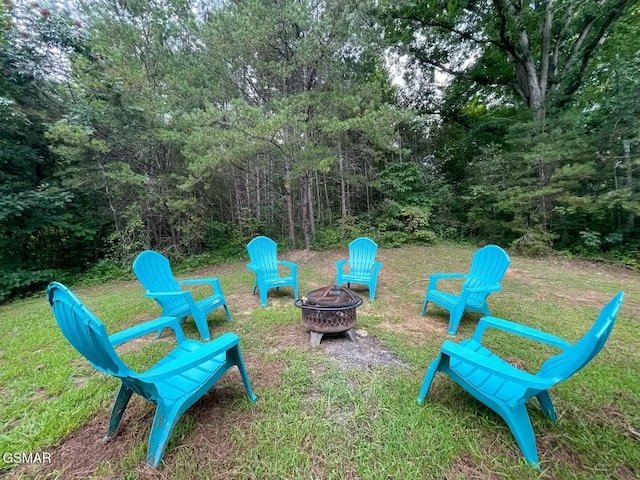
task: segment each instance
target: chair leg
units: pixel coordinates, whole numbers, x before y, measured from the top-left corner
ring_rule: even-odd
[[[193,315],[198,331],[200,335],[204,341],[210,341],[210,334],[207,322],[207,316],[198,310],[199,311],[194,311]]]
[[[147,457],[147,463],[151,465],[155,468],[160,463],[172,432],[179,418],[179,405],[172,405],[171,408],[158,404],[155,414],[153,423],[149,439]]]
[[[223,307],[225,311],[225,314],[229,322],[232,322],[233,320],[233,319],[229,310],[228,306],[225,304],[223,304]]]
[[[239,348],[237,345],[228,351],[227,350],[227,355],[230,359],[232,363],[236,365],[238,369],[242,379],[247,395],[252,402],[256,402],[258,398],[254,393],[251,387],[249,379],[242,356]]]
[[[259,289],[261,305],[264,307],[268,304],[267,303],[268,290],[265,286],[265,288],[261,288]]]
[[[427,308],[428,300],[426,294],[425,297],[422,308],[421,312],[421,316],[425,316],[425,315]]]
[[[376,289],[376,284],[371,284],[369,285],[370,295],[370,301],[374,301],[375,297]]]
[[[161,330],[158,330],[155,338],[156,340],[160,338],[164,329],[159,329]],[[182,317],[179,319],[178,320],[181,325],[185,323],[186,319],[186,317]],[[164,311],[163,314],[164,316]]]
[[[132,395],[133,391],[123,383],[122,383],[113,406],[110,417],[108,430],[106,438],[110,438],[116,431],[122,418],[124,412]]]
[[[536,443],[532,425],[525,405],[522,404],[510,410],[503,417],[507,423],[523,455],[527,462],[537,467],[539,462],[538,457]]]
[[[536,395],[536,397],[540,403],[543,412],[551,421],[555,422],[557,421],[557,417],[554,406],[548,391],[544,391]]]
[[[440,353],[430,364],[424,378],[417,400],[418,405],[423,405],[427,394],[429,390],[435,375],[438,369],[442,356]]]
[[[460,322],[464,312],[464,308],[457,307],[450,311],[450,318],[449,323],[448,334],[453,335],[457,332]]]
[[[293,286],[294,294],[294,298],[296,301],[299,297],[298,286],[297,278],[294,282]]]

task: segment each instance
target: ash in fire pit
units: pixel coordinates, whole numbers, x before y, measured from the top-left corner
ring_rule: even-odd
[[[362,300],[359,295],[347,288],[335,285],[331,285],[311,291],[293,304],[302,309],[302,323],[311,332],[311,344],[318,345],[325,333],[336,333],[345,332],[352,341],[357,341],[354,329],[356,324],[356,308],[362,304]]]

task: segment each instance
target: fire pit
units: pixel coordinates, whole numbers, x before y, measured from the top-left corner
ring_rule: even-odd
[[[356,322],[356,308],[362,304],[362,298],[349,289],[335,285],[330,285],[312,291],[293,303],[302,310],[302,321],[305,327],[311,332],[311,344],[318,345],[325,333],[336,333],[345,332],[352,341],[357,341],[354,329]]]

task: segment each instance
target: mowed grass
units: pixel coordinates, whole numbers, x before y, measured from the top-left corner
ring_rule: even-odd
[[[153,406],[137,398],[130,406],[118,435],[106,444],[102,439],[118,381],[95,372],[68,344],[58,330],[44,295],[0,307],[0,453],[51,452],[52,464],[17,466],[0,459],[0,473],[10,478],[214,478],[285,479],[552,478],[556,479],[639,478],[640,466],[640,274],[610,266],[552,258],[532,259],[514,256],[501,291],[489,298],[492,315],[524,323],[574,341],[589,328],[601,307],[620,289],[627,293],[611,338],[599,356],[571,379],[554,387],[551,393],[560,419],[555,425],[546,419],[534,401],[529,406],[541,461],[541,471],[526,465],[505,422],[444,376],[437,376],[424,407],[415,402],[428,363],[435,357],[444,339],[458,340],[472,335],[478,316],[466,314],[455,337],[447,336],[448,313],[431,304],[424,319],[419,314],[430,272],[466,272],[474,249],[469,247],[438,246],[380,250],[379,257],[383,264],[376,301],[371,304],[366,289],[355,286],[365,302],[358,310],[358,326],[377,339],[407,366],[348,367],[327,354],[324,347],[312,348],[300,323],[300,311],[292,305],[290,288],[270,292],[268,308],[260,308],[258,296],[251,296],[253,277],[242,262],[199,269],[179,278],[219,277],[235,321],[228,324],[221,309],[208,316],[213,335],[231,331],[238,334],[258,403],[248,402],[237,374],[231,371],[180,420],[158,471],[144,465]],[[136,282],[112,282],[98,286],[74,289],[74,293],[114,332],[158,315],[159,310]],[[346,248],[327,252],[286,252],[281,257],[298,262],[301,293],[335,281],[335,261],[346,256]],[[492,333],[486,337],[491,349],[533,372],[555,349],[504,334]],[[167,332],[159,341],[151,338],[117,349],[132,367],[144,370],[173,346]],[[190,318],[184,326],[187,336],[197,338],[196,326]],[[448,285],[453,292],[460,284],[452,280]]]

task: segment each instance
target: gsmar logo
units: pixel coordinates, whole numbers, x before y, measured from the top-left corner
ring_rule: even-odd
[[[8,463],[20,464],[25,463],[51,463],[51,452],[35,453],[31,452],[27,453],[23,452],[17,452],[15,453],[3,453],[2,458],[3,462]]]

